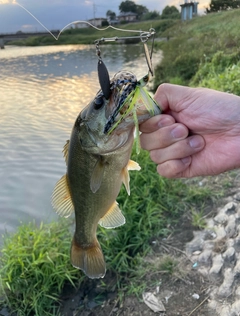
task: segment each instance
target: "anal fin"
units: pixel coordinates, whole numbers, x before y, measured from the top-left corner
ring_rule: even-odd
[[[103,227],[108,229],[118,227],[125,224],[125,218],[118,206],[117,202],[115,201],[114,203],[105,215],[100,219],[99,224]]]
[[[89,247],[81,247],[76,241],[74,236],[72,243],[71,248],[71,262],[73,266],[77,268],[82,270],[88,277],[93,279],[96,278],[103,278],[106,272],[106,267],[103,254],[100,246],[96,238],[93,244],[88,246]]]

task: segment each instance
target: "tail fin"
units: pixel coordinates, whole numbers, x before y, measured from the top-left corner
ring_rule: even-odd
[[[90,247],[86,248],[79,246],[74,237],[72,242],[71,249],[71,262],[73,266],[77,268],[82,270],[88,277],[93,279],[96,278],[102,278],[105,276],[106,268],[103,254],[100,245],[96,239],[92,245]]]

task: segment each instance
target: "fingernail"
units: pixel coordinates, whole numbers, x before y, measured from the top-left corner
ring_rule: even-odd
[[[202,139],[199,137],[193,137],[189,139],[189,143],[190,147],[194,148],[195,149],[201,148],[203,144]]]
[[[158,124],[157,124],[159,128],[160,128],[170,125],[172,123],[171,119],[170,119],[167,117],[161,117],[159,121],[158,120]]]
[[[171,132],[173,138],[178,139],[182,138],[186,136],[186,132],[185,130],[182,126],[178,126],[174,128]]]
[[[190,155],[189,157],[186,157],[180,160],[186,165],[190,164],[191,160],[191,159]]]

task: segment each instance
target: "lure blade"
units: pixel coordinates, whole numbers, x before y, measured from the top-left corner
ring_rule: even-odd
[[[100,86],[104,95],[104,97],[108,100],[110,96],[110,80],[108,71],[105,65],[101,59],[99,59],[98,64],[98,75]]]
[[[148,47],[146,43],[142,43],[144,44],[144,48],[145,54],[146,59],[149,70],[149,71],[153,77],[153,71],[151,59],[149,52]]]

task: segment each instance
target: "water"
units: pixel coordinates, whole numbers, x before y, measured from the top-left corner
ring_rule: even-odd
[[[11,232],[22,222],[36,221],[37,224],[42,221],[47,222],[57,218],[51,207],[51,196],[55,183],[65,172],[66,168],[62,153],[62,149],[70,134],[73,123],[80,110],[88,104],[99,89],[97,73],[97,60],[94,46],[75,45],[73,46],[22,47],[8,47],[0,52],[0,217],[0,235],[6,231]],[[142,46],[134,45],[101,45],[102,57],[109,70],[110,76],[122,69],[126,69],[135,73],[139,78],[146,74],[147,66],[144,59]]]

